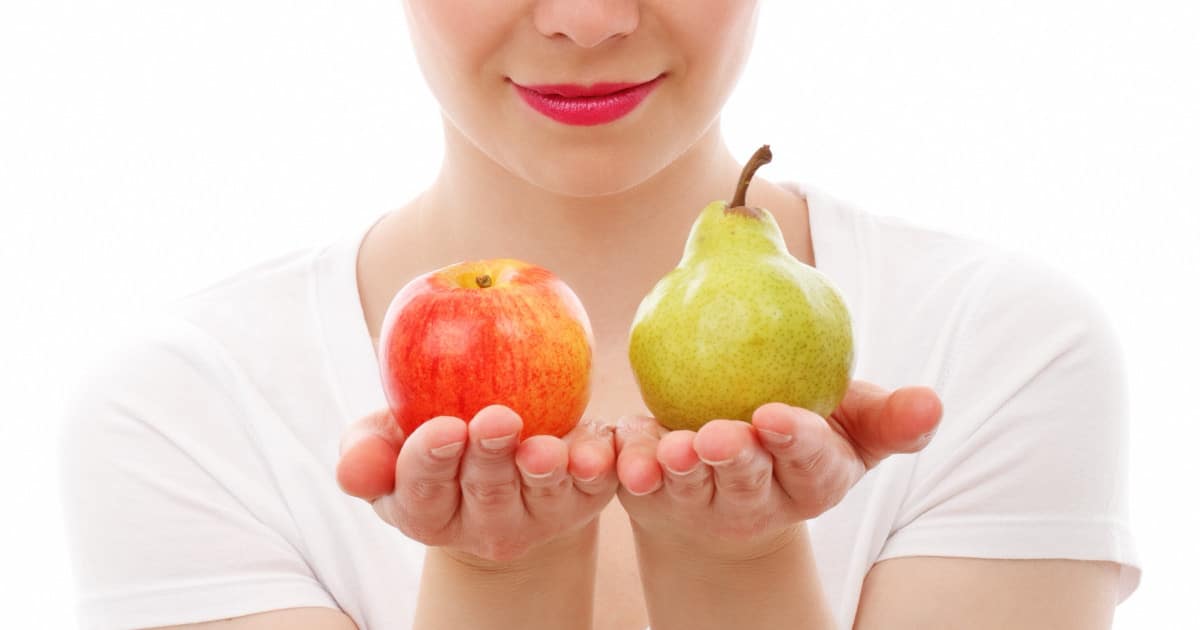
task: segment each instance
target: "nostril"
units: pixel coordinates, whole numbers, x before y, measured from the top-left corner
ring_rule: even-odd
[[[533,16],[534,27],[543,35],[551,39],[567,38],[583,48],[593,48],[614,39],[621,39],[636,30],[640,20],[638,2],[624,2],[621,7],[614,7],[612,3],[587,3],[556,1],[539,2]]]
[[[622,39],[626,37],[627,33],[614,33],[602,36],[590,37],[583,36],[579,34],[570,34],[562,32],[557,32],[551,38],[555,40],[564,39],[569,41],[582,48],[594,48],[602,45],[614,39]]]

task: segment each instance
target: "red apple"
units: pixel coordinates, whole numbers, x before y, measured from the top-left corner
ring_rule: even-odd
[[[384,390],[393,414],[407,435],[429,419],[446,414],[469,421],[480,409],[492,404],[504,404],[519,414],[525,423],[521,438],[536,434],[565,435],[578,423],[589,401],[594,340],[590,323],[580,300],[567,284],[542,267],[511,258],[461,262],[415,277],[393,297],[382,324],[378,356]]]

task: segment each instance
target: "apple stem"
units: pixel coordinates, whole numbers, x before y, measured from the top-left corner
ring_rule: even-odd
[[[745,205],[745,196],[750,182],[758,168],[770,162],[772,157],[769,145],[762,145],[752,156],[745,166],[741,173],[734,197],[730,203],[731,208],[741,207]]]
[[[492,280],[491,276],[487,274],[483,274],[475,278],[475,282],[479,288],[487,288],[492,286]]]

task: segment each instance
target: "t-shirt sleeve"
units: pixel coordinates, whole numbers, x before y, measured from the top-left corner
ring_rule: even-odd
[[[74,573],[77,613],[82,628],[131,628],[201,622],[293,607],[338,607],[313,574],[298,546],[298,536],[282,496],[274,491],[268,467],[262,461],[270,454],[258,441],[243,399],[246,384],[212,341],[191,324],[167,320],[134,336],[112,344],[94,360],[70,395],[60,424],[59,461],[68,546]]]
[[[916,457],[909,490],[879,559],[920,555],[987,558],[1104,560],[1121,564],[1121,599],[1134,590],[1141,576],[1128,521],[1127,494],[1129,407],[1123,354],[1114,329],[1098,301],[1062,273],[1043,264],[1015,257],[996,262],[982,278],[971,308],[962,318],[938,388],[944,405],[943,421],[931,444]]]

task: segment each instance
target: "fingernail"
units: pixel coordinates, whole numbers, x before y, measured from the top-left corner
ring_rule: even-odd
[[[526,470],[518,464],[518,468],[524,477],[534,480],[539,480],[548,478],[555,473],[555,469],[542,473],[532,473]]]
[[[733,456],[724,460],[716,461],[710,461],[700,457],[701,461],[711,466],[722,466],[747,462],[752,456],[750,449],[744,448]]]
[[[583,483],[589,483],[597,480],[601,476],[600,472],[594,475],[586,478],[575,476],[574,478],[576,482]]]
[[[926,445],[931,442],[935,435],[936,431],[932,431],[922,435],[917,442],[922,445]]]
[[[657,491],[662,485],[661,479],[653,487],[646,491],[642,492],[636,492],[626,487],[627,491],[634,496],[645,496],[653,493]]]
[[[793,437],[792,435],[780,433],[763,429],[758,429],[758,434],[761,439],[771,445],[776,446],[784,446],[788,444],[792,441]]]
[[[480,441],[480,445],[486,450],[499,452],[513,445],[515,445],[518,437],[518,433],[514,433],[505,436],[483,439]]]
[[[462,452],[464,446],[464,442],[460,441],[458,442],[454,442],[430,449],[430,454],[436,458],[445,459],[456,457]]]
[[[685,476],[690,474],[696,471],[700,467],[703,462],[697,461],[692,467],[685,471],[678,471],[674,469],[669,466],[664,465],[664,469],[665,469],[670,473],[677,476]]]

